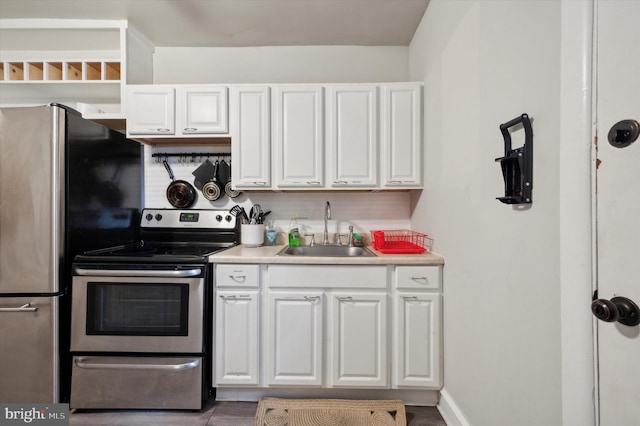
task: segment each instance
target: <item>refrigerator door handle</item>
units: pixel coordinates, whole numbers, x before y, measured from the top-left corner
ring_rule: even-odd
[[[0,308],[0,312],[36,312],[38,309],[38,307],[33,306],[32,307],[30,303],[28,303],[19,307],[11,308]]]

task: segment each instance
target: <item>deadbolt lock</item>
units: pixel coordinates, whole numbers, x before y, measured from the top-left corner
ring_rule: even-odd
[[[637,139],[640,134],[640,124],[635,120],[623,120],[613,125],[608,134],[608,140],[611,145],[615,147],[622,148],[626,147],[633,143]]]

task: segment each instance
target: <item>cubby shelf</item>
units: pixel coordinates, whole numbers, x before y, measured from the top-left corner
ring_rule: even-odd
[[[128,25],[127,21],[115,20],[31,19],[0,19],[0,106],[26,106],[47,104],[53,102],[66,104],[82,113],[85,118],[97,119],[124,120],[124,112],[122,106],[126,86],[130,77],[142,83],[151,83],[151,69],[153,47],[146,38]],[[132,72],[127,65],[127,59],[131,54],[141,66]]]
[[[102,61],[98,60],[84,61],[78,61],[74,60],[70,61],[61,60],[47,61],[9,61],[0,62],[0,82],[6,83],[62,82],[60,81],[77,82],[98,82],[102,81],[119,83],[121,80],[121,69],[120,62],[114,61]]]

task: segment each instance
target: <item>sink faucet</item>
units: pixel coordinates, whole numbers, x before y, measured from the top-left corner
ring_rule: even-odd
[[[324,213],[324,226],[323,241],[323,245],[329,245],[328,232],[328,220],[331,219],[331,207],[329,201],[327,201],[325,206]]]

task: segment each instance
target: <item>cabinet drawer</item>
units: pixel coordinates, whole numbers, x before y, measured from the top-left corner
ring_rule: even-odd
[[[415,289],[436,290],[440,289],[441,275],[441,268],[438,266],[397,266],[395,270],[395,287],[399,289]]]
[[[323,265],[269,265],[268,287],[314,287],[337,288],[387,288],[387,266]]]
[[[216,287],[259,287],[259,265],[228,264],[230,265],[216,265],[215,282]]]

